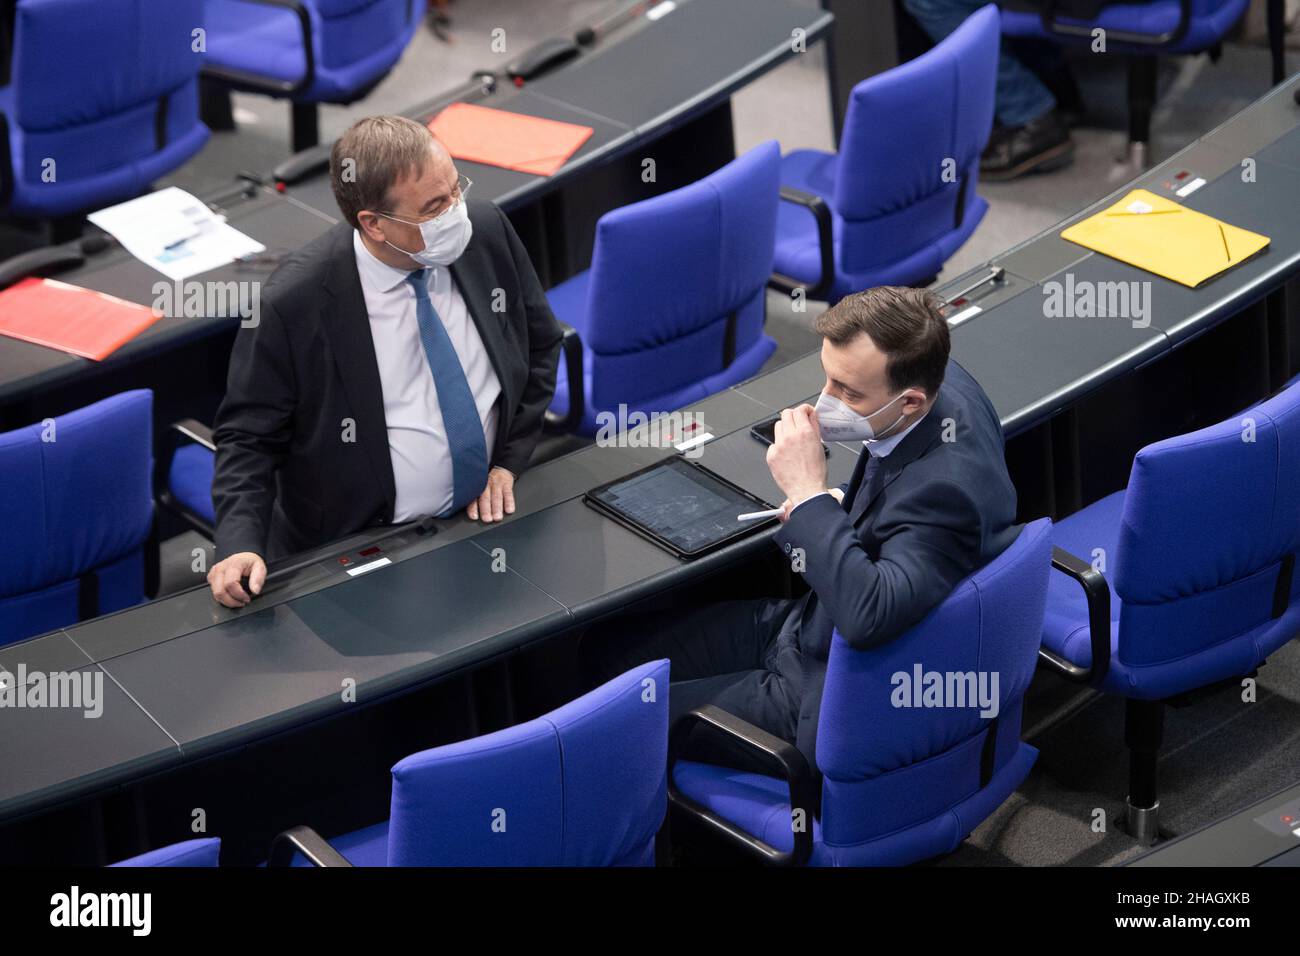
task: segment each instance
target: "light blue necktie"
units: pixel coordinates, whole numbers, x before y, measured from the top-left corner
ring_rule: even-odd
[[[462,510],[482,493],[486,485],[488,472],[485,435],[466,375],[445,328],[431,301],[427,286],[428,270],[417,270],[406,277],[415,291],[420,337],[434,381],[453,463],[453,504],[444,517]]]

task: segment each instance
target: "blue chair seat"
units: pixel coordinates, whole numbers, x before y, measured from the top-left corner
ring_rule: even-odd
[[[284,7],[265,6],[240,0],[206,0],[207,16],[210,24],[207,57],[210,62],[243,72],[259,75],[273,81],[296,83],[304,80],[307,69],[299,20],[292,10]]]
[[[248,76],[250,82],[229,85],[264,91],[269,84],[307,84],[288,95],[297,103],[351,103],[384,77],[399,60],[420,21],[417,4],[404,0],[304,0],[311,22],[313,55],[312,72],[308,77],[301,24],[295,12],[284,7],[262,4],[252,0],[206,0],[208,40],[207,59],[208,64]]]
[[[330,840],[330,845],[342,855],[355,867],[384,867],[388,865],[388,845],[389,821],[386,820],[378,824],[352,832]],[[294,858],[292,867],[308,867],[312,865],[299,853]]]
[[[1107,42],[1107,52],[1155,52],[1173,54],[1198,52],[1217,44],[1248,7],[1248,0],[1194,0],[1188,31],[1180,41],[1163,46],[1114,42]],[[1057,18],[1061,24],[1086,28],[1098,27],[1110,31],[1159,35],[1172,32],[1180,20],[1180,5],[1178,0],[1156,0],[1146,4],[1119,4],[1103,7],[1094,21],[1084,21],[1063,17]],[[1044,30],[1039,13],[1002,9],[1001,31],[1006,36],[1043,38],[1061,42],[1092,43],[1092,36],[1066,37]]]
[[[172,495],[183,508],[210,524],[216,523],[211,490],[215,463],[213,453],[202,445],[191,443],[178,448],[172,458],[168,478],[168,487]]]
[[[221,842],[219,838],[201,838],[181,842],[157,849],[110,865],[112,867],[130,868],[139,867],[218,867]]]

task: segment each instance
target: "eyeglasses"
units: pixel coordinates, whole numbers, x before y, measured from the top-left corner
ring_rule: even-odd
[[[455,209],[466,197],[473,184],[470,178],[462,174],[458,178],[457,185],[452,197],[452,201],[446,209],[429,219],[416,221],[401,219],[388,213],[379,213],[387,218],[413,225],[419,226],[427,222],[436,224]]]

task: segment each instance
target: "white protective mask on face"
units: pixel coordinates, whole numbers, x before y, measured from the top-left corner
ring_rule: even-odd
[[[386,218],[418,226],[425,246],[422,250],[411,252],[385,240],[388,245],[412,257],[416,262],[425,267],[449,266],[462,255],[472,237],[472,224],[469,219],[465,202],[461,200],[450,210],[436,221],[430,220],[418,224],[381,213]]]
[[[905,416],[902,412],[897,419],[880,433],[875,432],[869,420],[905,396],[901,393],[887,403],[868,415],[861,415],[840,400],[823,392],[816,403],[815,408],[823,439],[833,441],[878,441],[879,436],[892,431]]]

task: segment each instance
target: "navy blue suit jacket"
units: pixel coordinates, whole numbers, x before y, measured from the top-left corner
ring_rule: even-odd
[[[1017,536],[1015,491],[1006,468],[1003,433],[997,413],[977,382],[959,364],[949,361],[941,390],[927,415],[878,465],[869,487],[861,487],[868,452],[864,450],[842,505],[826,494],[798,506],[775,539],[788,556],[802,548],[803,574],[812,591],[794,603],[778,637],[784,659],[794,661],[803,681],[797,739],[798,749],[815,760],[815,735],[827,660],[835,628],[854,648],[865,649],[895,640],[943,601],[960,581],[1002,552]]]

